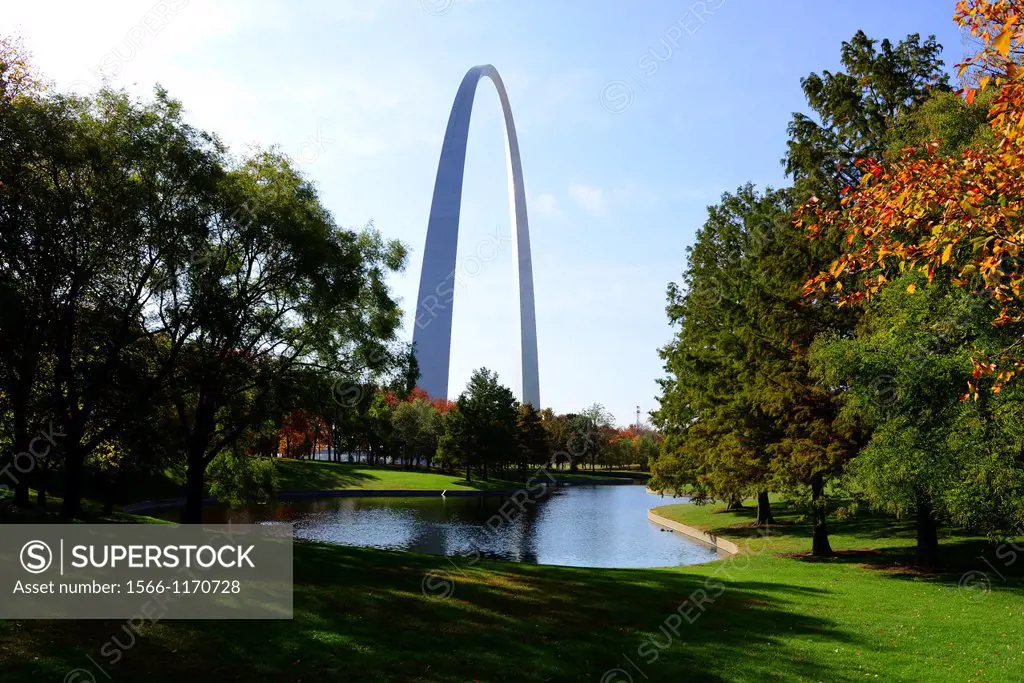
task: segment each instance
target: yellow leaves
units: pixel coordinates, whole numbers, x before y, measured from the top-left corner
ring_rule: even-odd
[[[1017,15],[1011,15],[1004,24],[1001,32],[993,42],[993,46],[1000,55],[1004,58],[1008,56],[1010,51],[1015,32],[1014,27],[1019,18]]]
[[[979,92],[994,89],[989,115],[996,146],[945,156],[935,141],[928,142],[925,156],[917,153],[886,160],[884,168],[878,160],[858,159],[856,164],[863,172],[860,187],[842,189],[842,208],[837,211],[812,200],[806,208],[821,235],[829,232],[845,242],[842,256],[830,264],[827,271],[804,284],[807,294],[842,305],[854,305],[870,299],[885,287],[896,286],[884,274],[915,273],[915,284],[905,284],[907,295],[915,295],[924,274],[930,283],[936,278],[970,289],[978,296],[1002,309],[995,324],[1018,326],[1024,338],[1024,98],[1024,66],[1016,57],[1024,52],[1024,0],[960,0],[957,11],[958,21],[985,44],[980,52],[960,63],[960,74],[974,81],[974,87],[962,92],[969,104],[980,104]],[[984,358],[975,362],[976,375],[965,399],[1004,385],[1011,376],[995,374],[1016,359],[1024,363],[1024,346],[993,363]]]
[[[993,42],[993,46],[1002,57],[1007,57],[1010,51],[1013,34],[1012,30],[1003,30]]]

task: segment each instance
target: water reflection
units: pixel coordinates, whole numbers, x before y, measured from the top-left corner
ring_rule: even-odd
[[[577,486],[559,489],[521,510],[499,496],[406,498],[326,498],[266,504],[239,510],[211,507],[206,512],[206,522],[256,523],[278,521],[293,522],[296,537],[338,544],[449,555],[474,554],[521,562],[587,567],[648,567],[693,564],[717,559],[715,550],[676,533],[665,532],[645,518],[648,508],[672,502],[647,492],[643,486],[621,485],[617,486]]]

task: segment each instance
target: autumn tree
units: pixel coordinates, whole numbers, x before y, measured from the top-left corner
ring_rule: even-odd
[[[877,324],[860,329],[860,336],[898,357],[916,345],[935,350],[910,374],[894,370],[892,376],[903,382],[894,388],[901,409],[896,416],[875,416],[876,430],[857,469],[877,505],[896,507],[914,501],[918,522],[918,562],[930,565],[936,563],[935,521],[947,521],[994,531],[1020,521],[1015,500],[1019,466],[1014,455],[1000,461],[1000,454],[1021,452],[1014,440],[1020,412],[1012,382],[1023,361],[1015,350],[1023,337],[1020,285],[1024,278],[1019,259],[1024,161],[1024,90],[1019,67],[1022,39],[1021,2],[976,0],[957,4],[957,20],[983,43],[981,52],[961,65],[961,72],[975,85],[953,112],[968,113],[974,105],[990,103],[991,135],[972,132],[970,117],[945,116],[968,134],[950,140],[933,139],[893,159],[866,158],[858,162],[863,175],[838,208],[811,198],[802,218],[812,240],[840,240],[846,247],[829,267],[808,281],[805,292],[809,300],[849,308],[862,307],[900,332],[882,332]],[[865,359],[860,340],[824,351],[826,369],[844,368],[859,392],[878,362]],[[934,340],[950,310],[967,305],[971,314],[961,321],[953,340]],[[896,488],[887,485],[886,470],[898,465],[906,469]],[[972,406],[960,405],[945,378],[961,378],[960,391]],[[998,470],[1002,474],[981,487],[970,488],[981,472]],[[1009,517],[988,513],[988,503],[1000,500]],[[968,514],[954,502],[971,499],[978,515]],[[837,362],[835,355],[847,346],[848,360]],[[912,397],[901,389],[904,383],[918,392]],[[947,487],[933,488],[935,481],[947,481]],[[970,378],[963,366],[970,362]]]
[[[666,438],[654,469],[654,483],[734,501],[755,490],[764,504],[763,522],[769,520],[767,488],[775,488],[806,497],[812,524],[812,553],[830,555],[826,521],[826,483],[841,472],[860,444],[859,436],[841,414],[843,386],[823,386],[810,370],[810,348],[816,336],[829,332],[851,334],[857,319],[854,313],[802,298],[803,282],[842,252],[838,238],[809,243],[789,219],[793,204],[814,195],[824,204],[837,204],[845,186],[858,181],[863,170],[854,163],[860,156],[884,154],[892,129],[936,93],[948,90],[936,41],[912,35],[898,44],[870,39],[862,32],[841,47],[842,71],[810,75],[801,82],[811,112],[793,115],[784,166],[796,185],[791,191],[758,192],[744,187],[709,211],[709,219],[693,250],[683,285],[669,288],[669,317],[680,328],[675,340],[662,351],[668,373],[657,418]]]

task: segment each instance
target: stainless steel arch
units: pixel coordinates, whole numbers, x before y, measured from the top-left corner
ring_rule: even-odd
[[[494,82],[504,115],[511,223],[514,227],[515,265],[519,296],[522,370],[522,401],[540,409],[538,362],[534,294],[525,189],[518,141],[508,96],[500,75],[492,65],[481,65],[469,70],[460,85],[450,114],[437,171],[428,225],[419,290],[414,333],[414,342],[421,375],[419,385],[433,397],[447,397],[453,308],[457,274],[456,269],[457,244],[468,132],[477,84],[485,77]]]

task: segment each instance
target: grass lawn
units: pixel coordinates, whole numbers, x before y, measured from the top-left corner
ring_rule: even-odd
[[[523,486],[522,482],[496,479],[485,481],[477,479],[470,483],[460,475],[451,475],[420,470],[408,470],[398,467],[286,459],[275,459],[281,491],[290,491],[365,489],[424,490],[516,490]],[[618,482],[634,478],[620,475],[584,472],[573,473],[550,470],[550,475],[561,481],[573,483]],[[545,481],[544,476],[531,469],[528,476],[537,476],[539,481]]]
[[[279,486],[282,491],[334,490],[356,489],[373,490],[462,490],[516,489],[523,484],[497,480],[484,481],[478,480],[468,483],[462,476],[381,466],[286,459],[274,460],[279,476]]]
[[[788,554],[809,546],[800,524],[782,525],[783,534],[751,541],[751,552],[702,566],[653,570],[578,569],[468,560],[301,543],[295,550],[295,620],[288,622],[163,621],[143,627],[142,634],[115,664],[99,653],[116,635],[121,644],[131,642],[119,621],[61,622],[0,622],[0,681],[63,680],[68,671],[81,667],[106,680],[86,656],[94,658],[115,681],[306,681],[338,679],[368,681],[692,681],[1019,681],[1024,663],[1024,586],[1018,569],[979,540],[948,538],[943,543],[957,569],[944,574],[922,575],[902,567],[914,544],[907,527],[873,517],[834,523],[833,545],[843,550],[836,559],[818,562]],[[753,512],[723,513],[687,505],[660,507],[661,514],[735,538],[754,537],[747,524]],[[976,572],[969,585],[959,586],[962,570]],[[793,512],[779,505],[779,521],[793,521]]]

